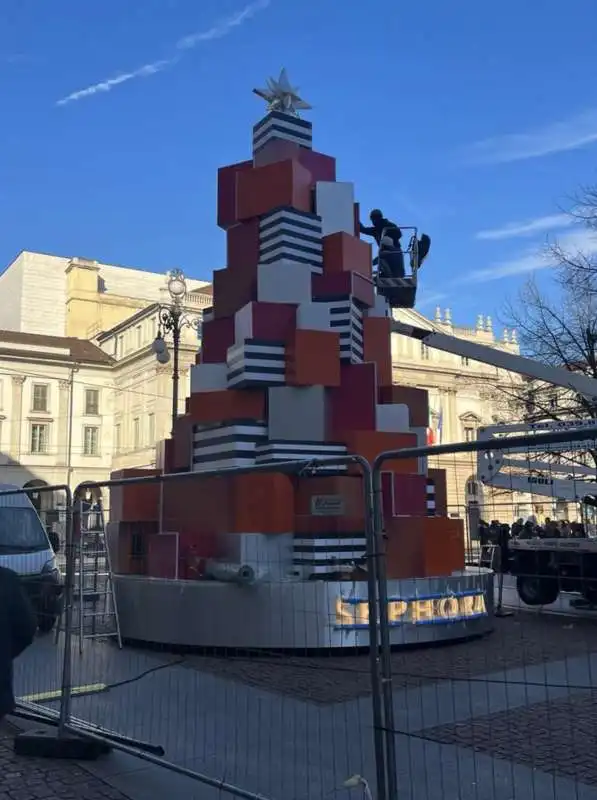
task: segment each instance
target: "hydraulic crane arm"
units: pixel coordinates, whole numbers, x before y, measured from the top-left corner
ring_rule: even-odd
[[[592,402],[597,402],[597,380],[582,374],[572,372],[562,368],[548,366],[537,361],[496,348],[479,344],[445,334],[393,320],[392,331],[418,340],[430,347],[488,364],[507,371],[518,373],[540,381],[567,388],[581,395]]]

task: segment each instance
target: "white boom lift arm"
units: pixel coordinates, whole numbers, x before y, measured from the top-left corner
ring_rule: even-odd
[[[595,468],[530,459],[531,452],[546,453],[576,452],[597,449],[596,440],[590,439],[557,445],[520,448],[507,448],[507,435],[519,433],[541,433],[597,427],[597,419],[580,421],[526,423],[487,426],[479,431],[479,440],[496,439],[496,450],[478,454],[477,465],[478,478],[484,484],[520,492],[536,494],[569,501],[581,501],[589,495],[597,495],[597,485]],[[429,347],[484,363],[574,391],[592,402],[597,402],[597,380],[565,369],[545,365],[531,359],[495,348],[475,343],[439,332],[393,320],[392,331],[420,341]],[[548,476],[537,474],[523,475],[522,470],[539,473],[548,472]],[[524,454],[525,458],[511,458],[504,455],[505,450],[509,455]],[[504,466],[513,469],[511,473],[499,473]],[[583,475],[590,480],[581,480]]]

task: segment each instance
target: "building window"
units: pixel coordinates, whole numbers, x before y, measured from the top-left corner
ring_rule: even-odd
[[[50,427],[48,423],[35,423],[31,425],[30,452],[33,454],[47,454],[49,449],[49,433]]]
[[[115,452],[120,452],[121,448],[121,424],[119,423],[115,425],[114,448]]]
[[[99,389],[85,389],[85,415],[99,415]]]
[[[35,412],[47,412],[48,408],[49,386],[46,384],[33,384],[32,405],[32,410]]]
[[[140,446],[140,418],[133,418],[133,449],[138,449]]]
[[[99,428],[96,426],[84,426],[83,433],[84,431],[83,454],[86,456],[97,456],[99,453]]]
[[[461,365],[464,366],[469,366],[469,358],[467,357],[462,356],[461,359]]]
[[[149,413],[147,418],[148,420],[148,442],[151,447],[155,442],[155,416],[153,413]]]
[[[136,345],[137,349],[140,349],[142,344],[142,328],[140,325],[136,327]]]
[[[477,431],[475,427],[467,424],[464,428],[464,438],[466,442],[474,442],[477,438]]]
[[[124,338],[121,334],[117,339],[117,343],[116,348],[117,357],[122,357],[124,354]]]
[[[421,359],[424,360],[429,360],[429,346],[422,342],[421,345]]]

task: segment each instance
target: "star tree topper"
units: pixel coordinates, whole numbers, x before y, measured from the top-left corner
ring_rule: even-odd
[[[268,111],[276,111],[299,117],[298,110],[308,110],[313,107],[300,98],[298,91],[298,87],[291,86],[285,68],[281,70],[278,80],[270,77],[267,81],[267,88],[261,89],[253,89],[254,93],[266,101],[268,105]]]

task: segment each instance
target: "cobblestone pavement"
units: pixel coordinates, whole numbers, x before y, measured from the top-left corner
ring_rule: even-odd
[[[521,612],[510,617],[496,618],[494,632],[485,637],[471,641],[396,652],[392,656],[394,689],[412,689],[445,679],[464,680],[503,670],[546,663],[597,651],[597,621]],[[367,654],[316,657],[284,656],[236,657],[232,654],[225,656],[189,656],[186,661],[188,666],[247,684],[312,702],[325,704],[349,701],[370,692],[369,664]]]
[[[0,723],[0,800],[129,800],[127,796],[92,775],[80,766],[72,762],[25,758],[16,756],[13,751],[13,740],[18,730],[5,721]]]
[[[455,724],[426,729],[422,734],[425,739],[469,748],[498,758],[516,762],[559,776],[571,777],[584,784],[597,785],[597,693],[584,691],[566,697],[482,717]]]

